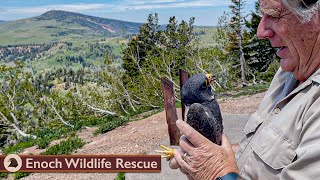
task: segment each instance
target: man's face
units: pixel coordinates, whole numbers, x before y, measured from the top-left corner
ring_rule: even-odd
[[[281,0],[260,0],[260,9],[263,15],[263,17],[259,25],[257,33],[259,38],[268,38],[270,41],[272,46],[279,48],[276,55],[281,58],[280,65],[284,71],[292,72],[297,80],[304,81],[316,70],[320,67],[320,42],[319,31],[320,27],[319,20],[319,16],[316,14],[314,18],[309,22],[303,23],[291,12],[285,7]]]

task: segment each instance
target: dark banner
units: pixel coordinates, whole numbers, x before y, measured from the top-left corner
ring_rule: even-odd
[[[0,172],[161,172],[161,159],[160,155],[21,155],[11,154],[6,156],[4,155],[0,155]]]

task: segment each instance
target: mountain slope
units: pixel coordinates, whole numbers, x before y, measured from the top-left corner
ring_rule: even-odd
[[[83,40],[105,37],[113,37],[125,34],[133,34],[138,32],[141,23],[135,23],[103,18],[96,17],[70,12],[52,10],[54,11],[49,11],[39,16],[31,18],[7,22],[0,23],[0,44],[5,45],[40,43],[45,43],[53,41],[69,41],[82,39]]]
[[[103,33],[101,34],[108,33],[123,33],[120,31],[124,31],[127,33],[137,33],[141,23],[135,23],[117,20],[112,19],[102,18],[75,13],[70,12],[53,10],[54,11],[49,11],[45,13],[38,18],[40,20],[49,20],[54,19],[61,22],[69,23],[74,24],[78,24],[84,27],[86,27],[93,31]]]

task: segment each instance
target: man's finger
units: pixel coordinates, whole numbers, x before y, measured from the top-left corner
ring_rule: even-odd
[[[180,166],[180,170],[183,174],[188,175],[189,173],[181,167]]]
[[[169,163],[169,167],[172,169],[176,169],[180,168],[180,166],[176,160],[175,158],[172,158]],[[173,151],[178,151],[180,150],[176,150],[176,149]]]
[[[210,141],[199,133],[199,132],[194,129],[189,125],[185,122],[181,120],[177,120],[176,123],[176,124],[179,129],[186,137],[190,142],[192,144],[196,147],[198,147],[202,145],[203,143],[207,143],[210,142],[211,144],[211,141]]]
[[[188,154],[189,155],[193,155],[192,152],[193,154],[193,150],[192,150],[194,147],[186,137],[185,135],[182,135],[180,138],[179,144],[182,150]]]
[[[183,160],[180,152],[176,151],[174,151],[174,155],[177,162],[180,166],[181,167],[188,173],[191,173],[191,169],[189,165]]]
[[[194,178],[189,174],[187,174],[187,176],[188,180],[194,180]]]

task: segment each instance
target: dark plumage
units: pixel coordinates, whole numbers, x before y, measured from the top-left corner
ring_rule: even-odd
[[[221,137],[223,129],[222,119],[220,110],[219,106],[212,93],[210,83],[212,80],[212,76],[209,74],[196,74],[188,79],[185,83],[182,88],[182,102],[188,107],[188,110],[186,118],[186,122],[208,139],[217,144],[221,145]]]

